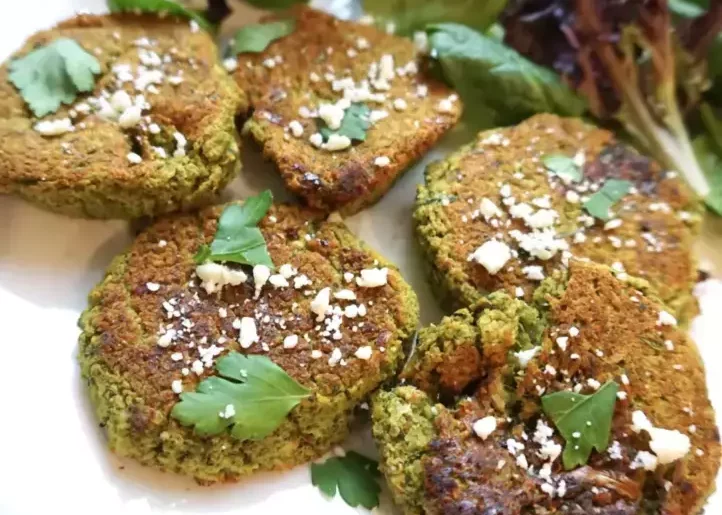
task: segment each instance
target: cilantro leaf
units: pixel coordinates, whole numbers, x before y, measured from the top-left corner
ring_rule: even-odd
[[[599,190],[592,195],[584,204],[584,208],[594,217],[603,221],[610,220],[609,212],[612,206],[626,195],[630,191],[632,184],[630,181],[621,179],[608,179]]]
[[[236,33],[234,37],[234,50],[237,54],[249,52],[256,53],[263,52],[271,43],[292,33],[295,29],[295,20],[291,19],[288,19],[265,23],[258,23],[246,25],[240,28]]]
[[[547,169],[566,181],[573,182],[577,182],[581,180],[582,176],[582,168],[575,163],[574,159],[564,155],[558,154],[551,154],[543,156],[542,161]]]
[[[465,102],[465,116],[477,127],[513,124],[539,112],[546,112],[578,117],[586,110],[586,103],[564,83],[553,70],[535,64],[493,37],[477,32],[467,26],[451,23],[428,25],[429,44],[435,56],[437,68],[445,81],[453,87]]]
[[[421,30],[430,23],[451,22],[461,23],[478,30],[485,30],[495,22],[507,3],[507,0],[486,0],[482,2],[475,0],[426,0],[422,2],[411,0],[363,0],[364,11],[374,16],[377,21],[393,22],[395,26],[395,32],[404,35],[409,35],[417,30]]]
[[[380,486],[377,480],[380,474],[378,470],[378,463],[354,451],[350,451],[341,457],[333,457],[320,464],[315,463],[311,464],[312,485],[316,486],[327,496],[334,497],[338,491],[345,502],[352,507],[362,506],[370,510],[379,505]]]
[[[541,400],[544,413],[553,421],[566,443],[562,457],[565,469],[569,469],[586,464],[593,448],[602,453],[609,445],[612,418],[616,401],[616,395],[619,388],[617,382],[611,381],[605,384],[592,395],[584,395],[567,391],[561,391],[543,396]]]
[[[219,375],[207,378],[200,382],[195,392],[181,393],[181,400],[173,407],[171,415],[184,426],[194,426],[196,432],[201,435],[213,435],[221,433],[232,426],[231,435],[240,440],[258,440],[270,435],[284,420],[290,411],[304,399],[310,396],[311,392],[299,384],[282,369],[265,356],[251,355],[247,356],[236,352],[231,352],[218,360],[216,368]]]
[[[367,131],[370,126],[369,116],[370,110],[367,105],[360,103],[354,103],[344,112],[344,117],[338,130],[331,130],[320,118],[318,121],[318,130],[326,142],[331,134],[338,134],[347,137],[353,141],[365,141]]]
[[[206,18],[199,13],[173,0],[107,0],[107,5],[111,13],[118,12],[137,11],[161,14],[169,14],[188,18],[195,21],[199,26],[208,31],[213,31],[214,27]]]
[[[58,38],[47,45],[36,49],[23,57],[15,59],[9,63],[9,79],[17,89],[36,117],[41,117],[57,111],[61,104],[71,105],[79,93],[92,91],[95,85],[95,76],[101,72],[100,64],[94,56],[84,50],[75,40],[67,38]]]
[[[267,249],[266,243],[262,233],[256,226],[265,215],[272,204],[272,193],[267,190],[256,196],[250,197],[242,204],[232,204],[226,207],[220,217],[214,239],[210,245],[202,245],[194,257],[194,261],[199,264],[207,261],[224,262],[233,262],[251,266],[261,264],[273,268],[273,263]]]

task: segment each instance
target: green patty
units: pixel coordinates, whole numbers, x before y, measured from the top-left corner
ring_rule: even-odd
[[[82,15],[63,22],[55,28],[33,35],[13,59],[60,37],[71,38],[98,58],[102,69],[93,92],[79,96],[71,106],[62,105],[57,112],[44,117],[42,121],[72,119],[73,131],[53,136],[43,135],[34,128],[40,120],[34,118],[8,78],[8,60],[0,69],[0,139],[4,140],[0,154],[0,192],[19,196],[52,211],[71,216],[91,218],[135,218],[191,209],[210,203],[238,171],[240,151],[235,123],[236,114],[246,109],[246,98],[219,64],[215,43],[206,32],[191,30],[187,21],[152,16],[118,15],[99,16]],[[100,98],[110,102],[117,91],[125,91],[135,103],[142,96],[147,104],[137,125],[125,129],[90,104]],[[168,61],[151,69],[162,70],[162,81],[142,88],[135,83],[145,74],[136,68],[154,57]],[[134,80],[120,80],[117,66],[129,66]],[[132,153],[140,156],[142,162],[134,163],[127,156]],[[178,134],[184,139],[183,152],[179,152]]]
[[[705,385],[704,370],[696,347],[680,329],[657,322],[664,307],[651,295],[645,295],[638,287],[649,287],[636,280],[621,282],[606,267],[573,261],[569,273],[557,273],[535,291],[531,305],[500,292],[419,332],[417,347],[402,375],[407,384],[375,395],[372,407],[373,433],[381,454],[381,466],[394,499],[405,515],[460,513],[598,513],[604,515],[623,513],[657,513],[653,506],[667,513],[698,513],[714,486],[720,460],[719,433]],[[541,410],[540,395],[570,389],[589,395],[596,390],[587,380],[617,382],[623,395],[616,402],[610,438],[617,452],[593,452],[586,466],[564,471],[561,457],[544,457],[538,433],[540,421],[555,430],[547,443],[566,445],[552,421]],[[633,463],[640,451],[650,452],[648,435],[632,430],[632,412],[639,410],[646,414],[654,426],[681,432],[689,438],[692,447],[683,458],[648,472]],[[472,430],[476,420],[493,416],[497,427],[483,439]],[[516,354],[537,347],[524,365]],[[510,453],[510,440],[526,447]],[[548,475],[540,475],[545,465],[551,464]],[[557,341],[565,336],[564,349]]]
[[[90,307],[82,314],[79,362],[101,425],[114,452],[148,465],[191,476],[203,483],[235,481],[254,471],[289,468],[320,456],[346,437],[353,409],[386,379],[392,377],[403,357],[403,344],[412,334],[419,318],[416,296],[394,267],[353,236],[342,223],[325,221],[315,212],[291,206],[274,206],[260,225],[275,265],[289,264],[310,279],[311,285],[282,287],[277,289],[267,283],[256,300],[253,279],[237,286],[226,285],[220,293],[207,294],[200,286],[192,257],[200,245],[211,240],[220,208],[210,208],[196,215],[165,217],[140,234],[127,252],[115,259],[102,282],[90,293]],[[226,434],[202,438],[169,416],[179,397],[171,390],[172,381],[181,380],[185,392],[194,390],[200,380],[214,373],[214,368],[182,374],[199,357],[199,348],[214,344],[221,348],[221,354],[231,350],[267,356],[313,394],[301,402],[269,437],[256,441],[239,441]],[[317,292],[327,286],[334,292],[345,289],[355,292],[355,302],[330,297],[332,306],[365,305],[366,315],[343,317],[339,339],[321,334],[329,317],[320,323],[309,307]],[[377,267],[389,267],[387,284],[377,287],[361,287],[343,275]],[[232,322],[243,317],[255,318],[260,341],[243,350],[238,344],[239,332]],[[163,348],[157,345],[159,325],[169,324],[185,333],[174,346]],[[299,337],[295,348],[285,348],[282,341],[292,333]],[[168,318],[165,303],[174,306],[182,316]],[[371,347],[369,359],[355,355],[359,347]],[[178,351],[184,355],[178,362],[170,357]],[[185,318],[193,323],[191,329],[183,329]],[[342,359],[331,362],[337,349]]]

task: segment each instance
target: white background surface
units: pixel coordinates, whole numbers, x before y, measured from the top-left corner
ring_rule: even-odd
[[[307,465],[286,473],[258,475],[237,485],[198,487],[191,480],[140,467],[107,452],[84,392],[76,363],[77,317],[86,305],[86,296],[114,255],[122,252],[131,239],[127,223],[74,220],[47,213],[12,198],[0,197],[0,370],[0,515],[65,513],[101,515],[158,513],[171,514],[246,514],[250,515],[363,513],[367,510],[349,508],[338,498],[329,502],[312,486]],[[412,240],[411,211],[416,184],[422,179],[423,162],[408,173],[378,205],[347,221],[356,233],[395,262],[420,296],[423,323],[436,322],[441,315],[422,273],[418,253]],[[0,18],[0,58],[5,59],[33,31],[50,26],[80,9],[102,10],[104,0],[4,0],[3,14]],[[722,358],[720,351],[722,328],[722,283],[711,281],[701,286],[703,315],[695,322],[694,332],[710,372],[709,385],[717,409],[722,411],[722,375],[718,371]],[[262,163],[250,145],[245,145],[244,170],[227,194],[238,197],[270,186],[279,198],[283,192],[273,171]],[[351,444],[369,453],[372,448],[366,432],[358,431]],[[708,508],[708,514],[722,514],[722,496],[716,495]],[[443,145],[450,148],[465,141],[466,135],[452,134]],[[382,511],[389,514],[388,501],[384,500]],[[440,155],[438,150],[424,162]]]

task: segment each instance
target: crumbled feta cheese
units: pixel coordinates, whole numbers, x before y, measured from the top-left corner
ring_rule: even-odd
[[[141,156],[133,152],[129,152],[126,157],[128,161],[132,164],[140,164],[143,160]]]
[[[568,337],[564,336],[561,336],[556,338],[556,342],[559,347],[562,351],[566,351],[568,343]]]
[[[274,274],[269,277],[268,282],[275,288],[281,288],[290,286],[287,280],[280,274]]]
[[[182,381],[180,380],[173,380],[171,384],[172,391],[177,394],[178,394],[182,393],[183,389]]]
[[[176,331],[173,329],[168,329],[165,333],[160,336],[157,341],[157,345],[164,348],[168,347],[172,342],[176,335]]]
[[[661,310],[658,315],[657,326],[676,326],[677,322],[676,318],[667,311]]]
[[[302,274],[294,278],[294,288],[296,289],[300,289],[306,286],[312,285],[312,281],[304,274]]]
[[[345,106],[339,102],[335,104],[325,103],[320,105],[318,109],[318,115],[328,126],[332,130],[339,130],[345,114]]]
[[[319,291],[310,305],[311,311],[317,315],[316,320],[321,321],[325,318],[330,302],[330,296],[331,290],[328,286]]]
[[[343,289],[334,293],[334,297],[338,299],[345,300],[353,300],[357,299],[355,293],[351,290],[347,289]]]
[[[471,254],[467,258],[468,261],[474,261],[482,265],[492,275],[497,274],[511,258],[511,250],[506,243],[495,240],[489,240],[479,247]]]
[[[517,298],[521,298],[524,297],[525,293],[523,288],[519,286],[518,285],[515,289],[515,295]]]
[[[297,270],[291,265],[287,263],[280,266],[278,271],[281,276],[286,279],[288,279],[292,277],[297,274]]]
[[[413,40],[416,47],[418,51],[424,53],[428,50],[429,46],[428,41],[428,34],[424,31],[415,31],[413,34]]]
[[[302,125],[299,121],[295,120],[292,120],[289,124],[288,126],[289,130],[294,137],[299,138],[303,135],[304,129]]]
[[[330,366],[334,366],[340,362],[342,358],[342,354],[340,349],[338,348],[334,348],[328,361],[328,365]]]
[[[395,110],[400,111],[404,111],[407,109],[408,105],[406,101],[404,99],[400,98],[396,98],[393,102],[393,106]]]
[[[373,352],[371,347],[369,346],[363,346],[361,347],[360,347],[356,350],[355,355],[358,359],[365,360],[369,360],[371,357]]]
[[[591,387],[592,389],[597,390],[601,387],[601,383],[598,381],[592,378],[588,378],[590,379],[587,379],[587,385]]]
[[[270,69],[274,68],[276,64],[276,61],[272,58],[267,58],[263,60],[262,65],[267,68]]]
[[[477,420],[473,423],[472,428],[474,432],[477,436],[483,440],[487,439],[491,433],[496,430],[497,424],[496,418],[493,416],[488,416]]]
[[[65,134],[65,133],[74,131],[74,128],[70,119],[71,118],[64,118],[60,119],[40,121],[34,125],[34,130],[44,136],[53,136]]]
[[[296,347],[298,343],[299,339],[297,335],[293,334],[293,335],[286,336],[283,341],[283,345],[284,349],[291,349]]]
[[[267,282],[271,276],[271,272],[269,267],[265,265],[260,264],[253,267],[253,276],[255,287],[255,293],[254,298],[258,298],[263,287]]]
[[[655,471],[658,461],[657,457],[647,451],[639,451],[630,466],[633,469],[642,468],[649,471]]]
[[[223,65],[226,71],[230,73],[236,70],[238,65],[238,63],[237,59],[233,57],[230,57],[223,60]]]
[[[211,262],[207,262],[196,267],[196,275],[202,280],[201,287],[205,289],[208,294],[211,294],[222,289],[223,286],[228,285],[236,286],[244,283],[247,279],[246,274],[241,270],[232,269],[225,265]]]
[[[527,279],[531,280],[540,281],[544,280],[545,277],[543,269],[541,266],[526,266],[522,268],[522,271],[525,275]]]
[[[319,133],[318,132],[313,134],[309,137],[309,141],[314,147],[321,148],[323,144],[323,136]]]
[[[370,123],[374,124],[383,119],[389,116],[388,112],[384,110],[372,110],[369,114],[369,119]]]
[[[521,368],[525,368],[528,364],[536,355],[541,349],[540,345],[524,351],[514,352],[514,355],[517,359]]]
[[[346,136],[333,133],[329,135],[328,141],[321,145],[322,149],[332,152],[337,151],[344,150],[350,147],[352,143],[350,139]]]
[[[559,215],[555,210],[547,209],[540,209],[535,213],[524,218],[526,224],[533,229],[541,229],[553,226]]]
[[[480,206],[480,211],[483,216],[487,220],[494,217],[500,217],[502,214],[502,212],[495,203],[488,198],[484,197],[481,201]]]
[[[676,430],[671,430],[654,427],[644,413],[638,409],[632,413],[632,431],[637,432],[646,431],[650,437],[649,447],[655,454],[660,464],[668,464],[680,459],[690,451],[691,444],[688,436]]]
[[[159,290],[160,286],[158,283],[151,282],[147,282],[146,284],[146,288],[150,291],[152,292],[156,292]]]
[[[356,284],[361,287],[370,288],[375,288],[387,284],[388,278],[388,268],[382,268],[364,269],[360,271],[360,277],[356,277]]]
[[[437,111],[445,114],[452,113],[454,108],[453,102],[450,99],[446,98],[440,100],[437,105],[436,108]]]
[[[239,342],[242,348],[247,349],[254,343],[259,342],[259,337],[257,333],[256,321],[250,317],[243,317],[241,320]]]
[[[186,148],[187,141],[184,135],[177,131],[172,135],[176,141],[176,149],[173,154],[174,157],[181,157],[186,155],[185,146]]]
[[[378,167],[385,167],[389,165],[390,163],[390,158],[386,156],[377,156],[374,161],[374,165]]]

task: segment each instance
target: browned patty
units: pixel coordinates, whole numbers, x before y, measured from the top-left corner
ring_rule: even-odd
[[[49,209],[68,215],[98,218],[133,218],[195,207],[209,202],[236,173],[239,153],[234,116],[247,108],[245,98],[218,62],[216,45],[206,32],[191,29],[187,20],[126,14],[101,16],[81,15],[63,22],[56,27],[33,35],[11,59],[25,55],[37,46],[48,44],[60,37],[71,38],[99,60],[101,68],[93,93],[79,95],[72,106],[62,105],[56,113],[45,116],[42,120],[72,119],[75,130],[58,136],[43,136],[33,128],[38,122],[8,78],[8,60],[0,69],[0,138],[3,142],[0,152],[0,193],[16,194]],[[93,107],[86,115],[78,107],[80,103],[88,105],[91,98],[110,97],[121,88],[132,96],[143,94],[151,108],[143,111],[144,121],[130,129],[122,129],[118,123],[101,117]],[[130,64],[132,76],[137,77],[141,51],[149,51],[168,61],[148,68],[163,70],[163,83],[154,85],[158,93],[138,89],[132,81],[120,83],[112,67]],[[185,156],[173,157],[177,145],[174,135],[177,131],[187,139]],[[127,157],[131,151],[143,157],[141,164],[132,164]],[[181,84],[171,84],[170,77],[182,76]],[[158,124],[160,132],[154,133],[149,130],[150,123]],[[165,151],[167,157],[161,157],[155,148]]]
[[[326,221],[320,213],[292,206],[273,206],[260,225],[277,270],[286,263],[298,270],[287,286],[275,288],[270,282],[262,286],[256,299],[256,285],[247,267],[248,280],[237,286],[225,285],[220,292],[208,294],[195,273],[194,255],[203,242],[209,243],[215,233],[220,208],[210,208],[193,215],[177,215],[163,218],[141,233],[125,254],[115,259],[102,282],[90,293],[90,306],[81,318],[80,362],[98,417],[114,452],[149,465],[190,475],[202,482],[233,481],[256,470],[283,469],[318,457],[346,437],[352,410],[385,379],[393,375],[403,356],[402,343],[412,335],[418,321],[417,297],[395,268],[352,235],[342,223]],[[172,381],[181,380],[184,392],[193,391],[200,381],[216,373],[212,364],[198,375],[192,366],[210,346],[216,346],[222,355],[230,351],[267,356],[312,392],[271,435],[260,440],[238,441],[227,432],[210,437],[202,437],[169,416],[179,397],[171,389]],[[335,320],[328,314],[322,322],[309,306],[321,289],[331,288],[331,306],[345,313],[348,305],[364,306],[364,313],[338,316],[338,333],[328,325]],[[361,287],[355,281],[362,269],[389,267],[388,282],[380,287]],[[244,349],[240,347],[238,322],[245,316],[255,320],[259,341]],[[157,338],[170,328],[176,331],[172,346],[160,347]],[[356,300],[340,300],[333,295],[340,290],[353,290]],[[291,335],[299,336],[296,347],[285,348],[284,339]],[[312,282],[296,287],[293,280],[304,274]],[[369,347],[370,356],[355,356],[359,347]],[[171,357],[177,351],[183,355],[179,361]]]
[[[383,33],[372,27],[340,20],[311,8],[301,7],[291,12],[297,23],[293,33],[273,43],[261,54],[240,54],[235,79],[248,94],[253,113],[245,128],[261,146],[265,155],[276,164],[287,187],[312,207],[351,214],[373,203],[388,190],[395,179],[430,148],[460,118],[461,104],[456,100],[450,113],[438,111],[438,103],[453,94],[446,86],[419,73],[398,75],[392,80],[390,91],[377,91],[386,95],[387,100],[381,103],[366,102],[370,109],[387,111],[389,116],[373,125],[368,131],[366,140],[340,152],[321,150],[310,144],[309,137],[317,131],[316,119],[300,117],[299,108],[315,110],[321,102],[334,102],[343,96],[342,92],[332,90],[332,80],[350,77],[357,82],[367,79],[369,67],[387,54],[393,56],[395,67],[403,67],[410,63],[423,67],[413,43],[406,39]],[[289,134],[288,125],[294,119],[304,126],[303,136],[296,138]],[[409,107],[403,111],[395,111],[392,101],[403,98]],[[374,164],[375,158],[389,157],[390,165],[383,167]],[[428,94],[422,98],[417,95],[417,86],[428,87]],[[359,49],[358,38],[363,38],[370,44],[368,49]],[[263,62],[270,59],[278,59],[272,68],[265,67]],[[318,76],[318,81],[311,80],[312,72]],[[348,57],[348,51],[356,52],[355,57]]]
[[[537,290],[532,307],[500,293],[420,331],[417,350],[403,374],[410,384],[378,395],[374,403],[374,434],[381,450],[382,466],[395,497],[406,514],[596,514],[619,515],[643,513],[697,514],[713,489],[720,464],[720,435],[706,389],[704,368],[697,348],[680,328],[658,324],[663,307],[635,287],[639,281],[621,282],[605,267],[574,261],[567,275],[558,273]],[[565,446],[555,426],[541,411],[540,395],[580,386],[582,395],[595,392],[587,380],[616,381],[624,395],[616,401],[608,450],[593,453],[585,465],[566,471],[559,456],[552,463],[549,477],[539,475],[543,464],[550,462],[540,455],[539,419],[555,430],[550,440]],[[648,434],[632,430],[632,412],[641,409],[655,426],[679,431],[689,437],[692,448],[683,458],[649,472],[632,464],[640,451],[650,451]],[[487,416],[495,416],[498,426],[485,440],[473,433],[472,423]],[[541,351],[522,369],[512,353],[540,345]],[[455,376],[450,370],[455,362],[467,364]],[[562,336],[569,336],[565,350],[555,341]],[[509,440],[525,446],[511,453]],[[662,343],[671,340],[673,349]],[[551,485],[552,496],[543,484]]]
[[[657,163],[620,142],[608,131],[595,128],[578,120],[544,114],[532,117],[518,126],[481,132],[475,140],[426,170],[426,184],[419,187],[414,215],[417,234],[431,267],[433,282],[448,305],[454,308],[470,305],[492,291],[503,290],[529,299],[538,282],[523,272],[526,266],[540,266],[546,276],[563,266],[570,254],[608,265],[620,263],[627,273],[649,280],[682,321],[689,321],[698,311],[691,291],[697,275],[692,249],[700,218],[698,201],[679,178],[661,169]],[[515,231],[528,235],[534,232],[523,220],[512,216],[511,207],[525,203],[537,213],[543,206],[534,202],[546,198],[558,217],[553,226],[554,238],[567,245],[569,255],[560,249],[549,259],[538,258],[528,252],[514,237]],[[613,206],[614,218],[622,224],[615,228],[589,216],[583,207],[584,198],[592,195],[609,178],[628,179],[636,189]],[[545,169],[541,158],[553,154],[575,156],[579,151],[584,153],[583,180],[578,184],[565,185]],[[476,249],[492,238],[501,241],[518,253],[494,274],[469,257]],[[487,220],[479,208],[484,197],[494,203],[502,213]],[[502,195],[502,185],[509,187],[509,199]],[[577,196],[575,203],[568,200],[569,190]]]

